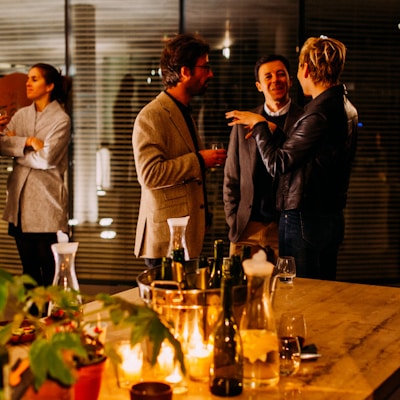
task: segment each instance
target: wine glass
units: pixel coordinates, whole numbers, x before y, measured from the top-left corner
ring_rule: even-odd
[[[286,376],[295,374],[299,370],[301,357],[301,350],[304,345],[306,334],[306,323],[303,315],[299,313],[285,313],[282,314],[278,330],[278,334],[280,339],[280,374]]]
[[[216,150],[224,149],[224,145],[223,143],[219,143],[215,142],[216,143],[211,143],[211,149]],[[220,167],[222,165],[220,164],[216,164],[216,167]]]
[[[299,342],[297,337],[281,337],[280,340],[280,347],[279,351],[280,355],[280,375],[284,376],[288,376],[293,375],[297,373],[300,367],[301,359],[301,351]]]
[[[224,149],[224,144],[222,143],[212,143],[211,145],[211,149],[216,150],[220,149]]]
[[[296,275],[296,265],[294,257],[290,256],[281,256],[277,258],[276,268],[276,272],[280,281],[286,284],[293,285],[294,279]]]
[[[303,348],[306,337],[306,324],[305,319],[303,314],[297,313],[283,313],[281,317],[278,332],[279,337],[282,338],[293,337],[297,338],[299,342],[300,348]]]

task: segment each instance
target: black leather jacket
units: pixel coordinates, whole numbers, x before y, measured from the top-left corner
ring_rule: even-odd
[[[279,184],[277,196],[277,210],[288,210],[295,209],[314,212],[329,212],[342,210],[346,205],[351,166],[355,153],[358,118],[357,111],[347,98],[344,85],[338,85],[328,89],[312,100],[305,108],[305,112],[297,121],[289,132],[286,141],[279,147],[275,145],[271,139],[272,135],[266,123],[260,123],[255,126],[253,134],[255,138],[265,165],[271,175],[279,178]]]

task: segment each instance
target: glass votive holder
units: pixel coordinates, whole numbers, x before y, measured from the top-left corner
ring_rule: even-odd
[[[142,376],[143,360],[143,353],[141,344],[136,344],[133,348],[127,339],[126,341],[120,341],[116,343],[116,353],[121,357],[121,362],[115,365],[118,385],[121,388],[126,388],[130,389],[132,385],[140,381]]]
[[[186,354],[186,358],[188,369],[189,378],[194,381],[198,381],[207,382],[209,378],[210,368],[213,351],[213,346],[206,343],[199,342],[188,346]]]
[[[142,381],[159,381],[171,385],[174,394],[184,393],[188,390],[187,379],[186,375],[182,371],[181,366],[174,356],[174,348],[166,339],[161,345],[160,350],[155,365],[151,365],[150,358],[152,344],[144,342],[144,367],[142,371]]]

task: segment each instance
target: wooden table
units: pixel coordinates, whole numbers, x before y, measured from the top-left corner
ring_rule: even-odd
[[[306,344],[314,343],[323,357],[315,361],[302,362],[299,373],[292,377],[281,378],[277,387],[262,391],[245,390],[237,399],[259,400],[272,399],[339,400],[351,400],[380,399],[391,400],[400,399],[400,289],[396,288],[296,278],[293,289],[278,285],[274,305],[277,322],[281,313],[285,311],[301,311],[306,318],[308,331]],[[117,387],[114,371],[109,364],[102,385],[99,400],[129,400],[129,392]],[[198,400],[219,398],[210,394],[206,383],[189,382],[188,392],[180,395],[174,394],[174,400],[183,399]],[[122,292],[118,295],[130,301],[139,301],[138,288]],[[108,341],[121,338],[120,332],[107,332]]]

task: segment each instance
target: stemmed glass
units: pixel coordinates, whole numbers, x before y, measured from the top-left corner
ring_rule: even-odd
[[[298,339],[301,348],[303,348],[306,337],[306,324],[305,319],[303,314],[297,313],[283,313],[281,317],[279,326],[278,333],[280,337],[294,337]]]
[[[223,143],[218,143],[216,142],[211,144],[211,149],[216,150],[223,149],[225,148]],[[217,164],[216,167],[220,167],[221,165],[222,164]]]
[[[304,344],[306,336],[306,326],[303,314],[285,313],[282,314],[279,326],[278,333],[280,340],[280,374],[286,376],[295,374],[300,369],[301,355],[301,350]]]
[[[294,257],[290,256],[281,256],[277,258],[276,268],[276,272],[280,281],[281,282],[292,285],[294,281],[294,279],[296,275],[296,265]]]
[[[284,376],[288,376],[293,375],[297,373],[300,367],[301,359],[301,352],[299,342],[296,337],[281,337],[280,340],[280,346],[279,350],[280,356],[280,375]]]

